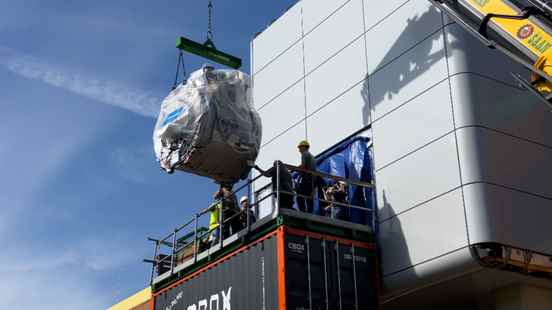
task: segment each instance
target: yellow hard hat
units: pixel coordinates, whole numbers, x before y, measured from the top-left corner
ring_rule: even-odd
[[[297,147],[310,147],[310,145],[308,141],[307,140],[303,140],[301,141],[300,141]]]

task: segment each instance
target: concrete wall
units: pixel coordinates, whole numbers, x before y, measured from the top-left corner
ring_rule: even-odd
[[[387,298],[430,283],[438,282],[477,267],[468,250],[470,244],[491,241],[552,254],[552,226],[547,224],[552,215],[552,188],[549,181],[552,172],[552,116],[543,105],[517,86],[509,75],[511,71],[522,72],[521,68],[497,52],[486,49],[425,0],[304,0],[299,2],[252,41],[252,68],[255,104],[263,120],[263,142],[258,164],[267,168],[275,158],[296,165],[299,159],[295,146],[304,137],[311,141],[313,154],[319,153],[362,128],[366,128],[373,141],[384,280]]]

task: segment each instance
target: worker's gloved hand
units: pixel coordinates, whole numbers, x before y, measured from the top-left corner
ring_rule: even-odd
[[[264,175],[265,171],[262,169],[252,161],[247,161],[247,163],[248,167],[249,167],[256,170],[261,174]]]

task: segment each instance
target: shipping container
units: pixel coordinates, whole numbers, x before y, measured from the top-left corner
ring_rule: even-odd
[[[378,309],[379,305],[378,291],[377,258],[374,243],[349,239],[332,235],[282,225],[277,228],[209,263],[153,293],[153,305],[155,310],[279,310],[323,309],[360,310]]]

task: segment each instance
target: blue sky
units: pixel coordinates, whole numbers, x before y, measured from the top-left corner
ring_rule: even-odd
[[[145,241],[146,236],[164,235],[198,209],[206,206],[216,186],[210,180],[181,173],[168,176],[160,171],[154,158],[151,139],[153,126],[160,102],[171,86],[177,57],[174,41],[177,35],[184,34],[197,40],[205,39],[207,1],[145,0],[79,1],[55,0],[0,0],[0,162],[0,279],[0,309],[102,309],[144,287],[148,281],[149,267],[140,260],[151,255],[151,245]],[[245,72],[249,72],[249,41],[296,0],[265,1],[215,0],[215,42],[218,47],[243,58]],[[205,61],[187,55],[187,69],[197,68]]]

